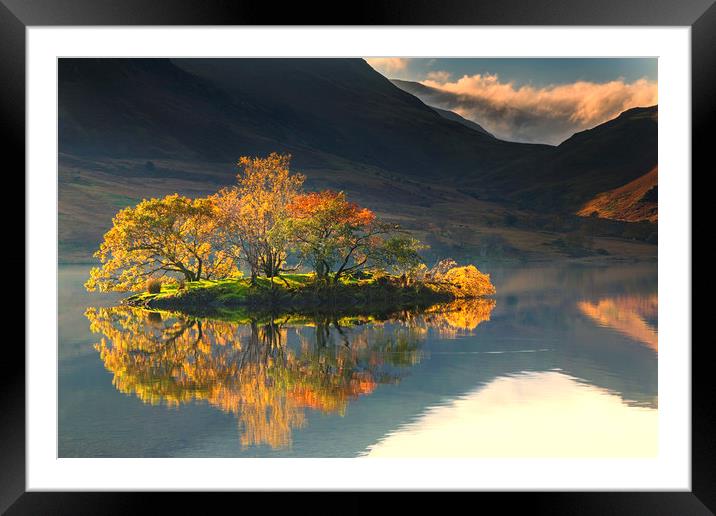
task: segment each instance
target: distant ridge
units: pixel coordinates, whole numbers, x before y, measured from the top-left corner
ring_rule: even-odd
[[[496,138],[481,126],[475,122],[467,119],[452,111],[439,108],[432,106],[428,106],[430,107],[444,118],[457,122],[467,127],[476,131],[490,136]]]
[[[632,108],[623,112],[618,117],[590,129],[576,133],[558,146],[532,159],[517,159],[507,164],[502,168],[485,175],[479,183],[466,182],[480,190],[486,189],[494,195],[505,196],[533,209],[553,210],[555,205],[574,213],[597,194],[618,188],[643,175],[658,165],[658,106]]]

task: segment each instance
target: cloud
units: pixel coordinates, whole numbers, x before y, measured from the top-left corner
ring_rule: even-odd
[[[443,71],[437,70],[439,71],[430,71],[426,74],[427,80],[429,80],[438,83],[444,83],[448,82],[451,78],[451,74],[447,71]]]
[[[628,83],[621,79],[602,83],[579,81],[572,83],[546,86],[537,88],[531,85],[516,86],[511,82],[501,82],[497,75],[484,74],[466,75],[455,81],[450,81],[449,77],[437,73],[420,82],[426,87],[412,92],[427,104],[454,111],[464,117],[474,121],[499,138],[516,141],[558,144],[576,132],[590,128],[616,117],[623,111],[633,107],[654,105],[658,103],[657,83],[644,78]]]
[[[384,75],[391,75],[406,69],[409,61],[407,58],[384,57],[382,58],[366,58],[367,63],[377,71]]]

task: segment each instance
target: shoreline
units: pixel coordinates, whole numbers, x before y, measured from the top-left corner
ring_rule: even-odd
[[[152,294],[147,292],[137,293],[122,300],[121,304],[151,310],[177,311],[199,315],[242,313],[248,311],[259,312],[324,313],[384,313],[416,308],[425,308],[432,305],[460,300],[487,298],[496,293],[491,283],[481,295],[459,295],[454,292],[460,287],[438,283],[422,282],[407,286],[397,284],[396,277],[381,281],[372,279],[321,287],[306,280],[308,275],[291,275],[287,283],[274,279],[273,289],[268,279],[260,277],[257,285],[251,286],[248,279],[222,280],[214,282],[205,281],[186,284],[183,289],[173,285],[164,286],[161,292]]]

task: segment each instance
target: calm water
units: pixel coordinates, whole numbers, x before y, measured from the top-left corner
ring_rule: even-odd
[[[498,293],[493,300],[449,304],[420,313],[403,312],[385,320],[363,317],[317,319],[292,317],[237,322],[175,317],[116,307],[119,296],[87,294],[82,287],[87,267],[62,266],[59,278],[59,456],[64,457],[236,457],[475,456],[654,456],[657,452],[657,272],[655,264],[601,268],[542,268],[489,270]]]

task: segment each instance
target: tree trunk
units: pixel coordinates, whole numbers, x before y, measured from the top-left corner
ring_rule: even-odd
[[[203,263],[201,259],[199,259],[198,262],[198,268],[195,276],[197,281],[201,279],[202,267]]]

